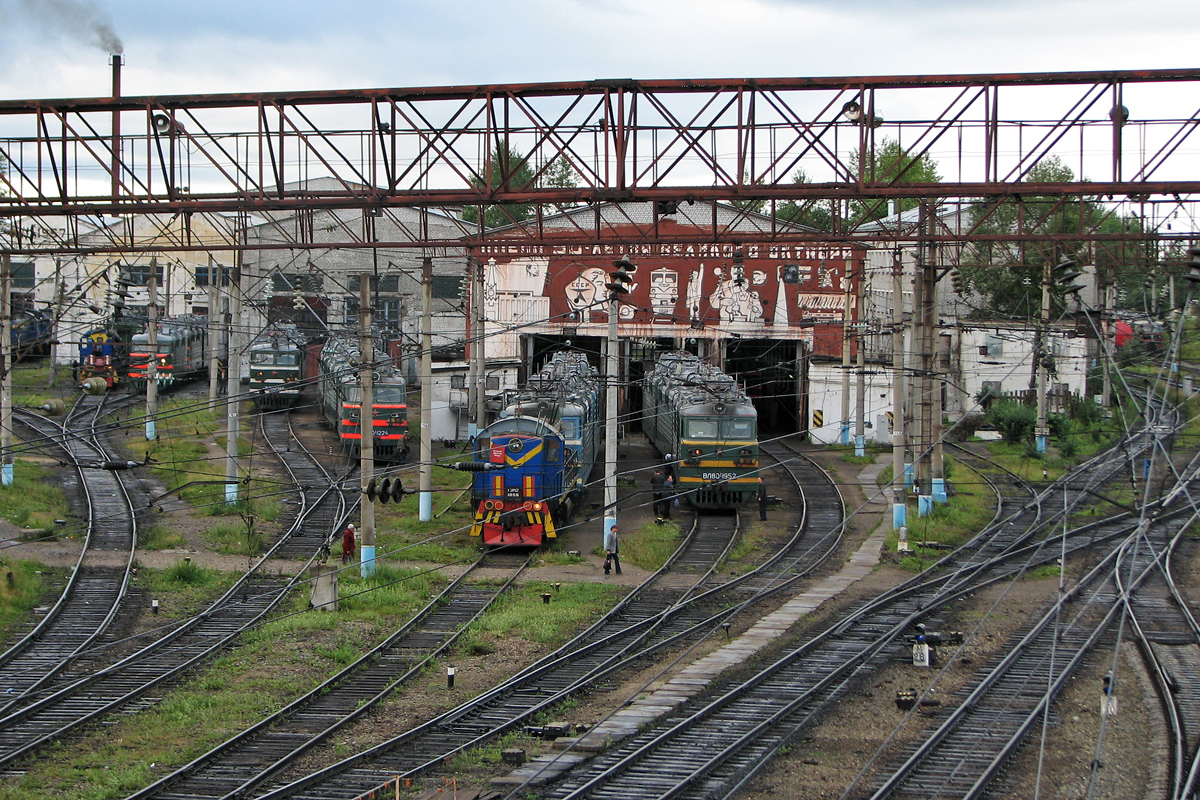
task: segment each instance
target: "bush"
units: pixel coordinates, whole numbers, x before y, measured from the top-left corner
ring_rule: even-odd
[[[1031,435],[1036,423],[1036,411],[1022,404],[1010,401],[993,403],[986,414],[987,422],[999,431],[1006,442],[1015,443],[1022,441]]]

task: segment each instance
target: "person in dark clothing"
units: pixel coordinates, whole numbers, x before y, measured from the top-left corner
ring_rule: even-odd
[[[619,547],[618,526],[614,523],[604,537],[604,545],[606,553],[606,575],[608,571],[607,566],[610,561],[614,568],[617,575],[622,573],[619,557]]]
[[[657,522],[661,524],[664,520],[664,517],[669,517],[669,509],[665,508],[666,504],[664,501],[665,494],[666,480],[661,470],[656,470],[650,480],[653,500],[653,509]]]
[[[766,521],[767,517],[767,510],[768,497],[766,484],[764,479],[760,476],[758,480],[757,494],[760,516],[760,520]]]

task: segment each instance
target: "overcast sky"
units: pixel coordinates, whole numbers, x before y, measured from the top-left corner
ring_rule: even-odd
[[[210,0],[185,3],[162,0],[0,0],[0,99],[103,96],[111,90],[104,40],[120,40],[125,51],[124,94],[135,95],[551,81],[619,77],[637,78],[827,76],[1132,69],[1194,66],[1200,13],[1194,0],[889,0],[536,0],[423,2]]]

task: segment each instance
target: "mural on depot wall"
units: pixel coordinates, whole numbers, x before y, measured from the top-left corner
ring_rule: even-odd
[[[846,285],[864,256],[861,248],[845,245],[746,243],[690,244],[550,246],[489,245],[476,251],[486,263],[484,295],[486,303],[503,296],[545,297],[548,301],[549,325],[582,328],[608,322],[607,284],[614,259],[628,257],[638,268],[618,312],[620,324],[637,326],[624,335],[655,336],[694,336],[696,330],[706,330],[713,336],[803,339],[817,355],[840,356]]]

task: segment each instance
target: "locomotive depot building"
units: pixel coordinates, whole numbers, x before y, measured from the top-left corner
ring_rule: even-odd
[[[859,227],[853,242],[787,244],[768,240],[786,222],[720,203],[696,202],[662,215],[651,203],[596,203],[544,219],[545,239],[593,231],[602,243],[585,246],[504,242],[505,232],[474,248],[319,248],[321,238],[336,239],[347,228],[378,226],[377,239],[417,241],[421,231],[446,241],[462,230],[451,211],[396,209],[373,221],[358,210],[211,218],[208,214],[169,220],[130,215],[105,221],[91,236],[99,245],[112,237],[111,226],[134,231],[140,244],[230,241],[232,225],[241,224],[250,247],[242,255],[243,345],[270,321],[293,322],[315,337],[336,326],[358,326],[359,275],[370,272],[375,322],[414,389],[419,383],[422,258],[429,254],[433,265],[433,439],[461,440],[469,436],[468,359],[476,342],[482,342],[489,410],[498,411],[503,390],[516,388],[556,350],[569,345],[585,351],[601,370],[608,325],[607,283],[614,259],[626,257],[638,267],[619,312],[621,419],[631,419],[641,407],[640,379],[659,352],[686,348],[740,379],[758,409],[762,436],[799,432],[822,444],[846,441],[842,420],[844,323],[848,323],[852,361],[848,395],[853,419],[857,352],[863,348],[867,439],[890,443],[892,396],[893,265],[898,258],[903,272],[906,352],[914,353],[911,318],[915,247],[896,248],[887,228],[914,223],[913,211]],[[970,306],[940,282],[936,369],[942,374],[942,407],[952,420],[976,409],[975,397],[984,389],[1011,395],[1030,388],[1037,326],[965,319]],[[125,304],[133,314],[145,309],[152,256],[144,252],[128,257],[112,253],[13,262],[15,296],[45,308],[56,303],[56,274],[66,289],[57,361],[70,364],[79,354],[74,342],[110,314],[114,294],[104,272],[122,262],[134,281]],[[210,267],[225,293],[234,252],[170,252],[154,257],[160,303],[166,314],[208,313]],[[1070,322],[1051,326],[1048,349],[1055,363],[1050,409],[1085,390],[1087,366],[1096,358],[1097,342]],[[468,315],[471,264],[482,266],[483,329],[472,331]],[[722,243],[686,243],[690,231],[712,227],[713,218],[729,233]],[[641,230],[653,224],[673,243],[643,244]],[[302,226],[317,247],[288,248]],[[226,313],[229,300],[222,295],[216,311]],[[952,264],[953,253],[944,252],[939,263]]]

